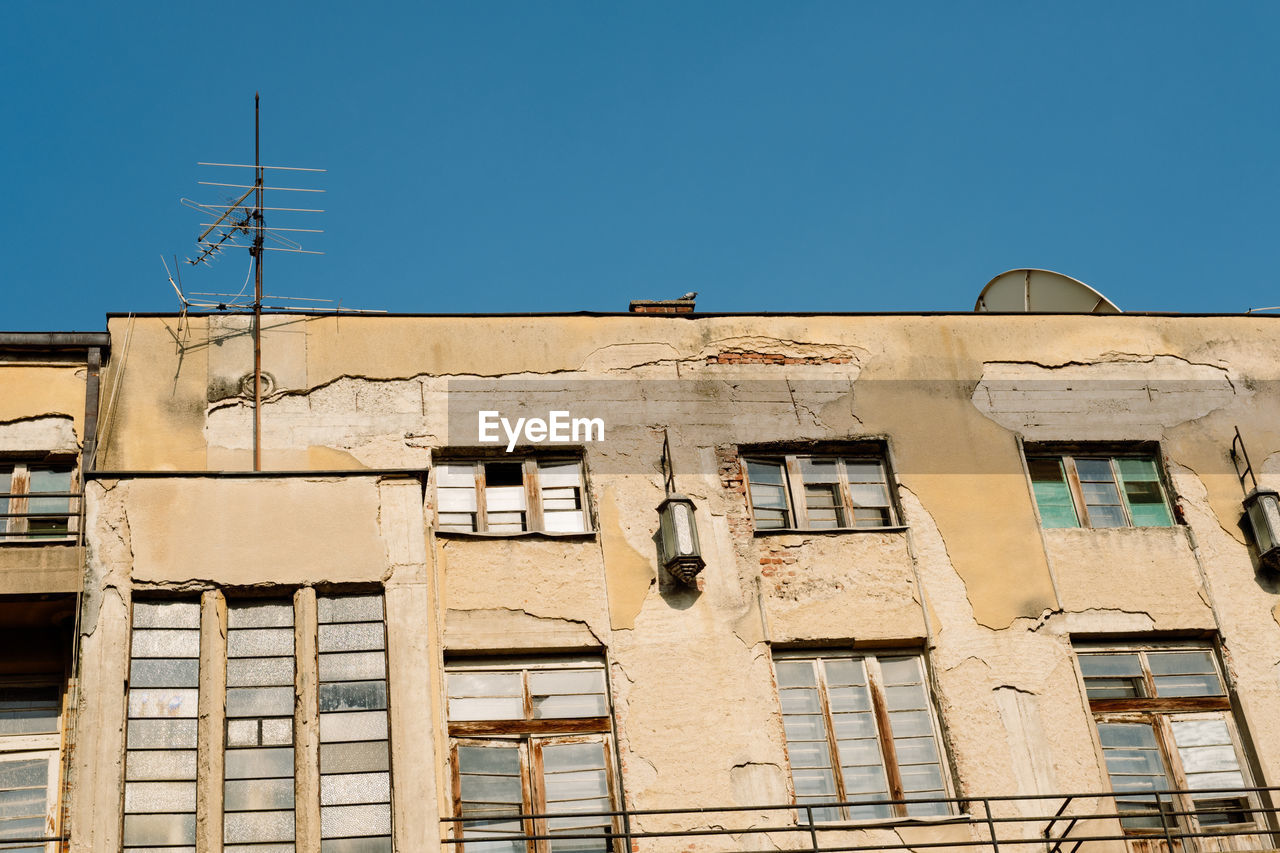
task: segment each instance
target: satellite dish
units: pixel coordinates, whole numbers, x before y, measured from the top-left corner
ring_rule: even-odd
[[[1096,290],[1082,282],[1060,273],[1039,269],[1015,269],[997,275],[984,287],[975,304],[974,312],[996,312],[1023,313],[1027,312],[1117,314],[1122,310]]]

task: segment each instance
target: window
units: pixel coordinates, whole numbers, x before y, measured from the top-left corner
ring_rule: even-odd
[[[484,853],[605,853],[614,849],[611,834],[616,831],[611,817],[597,814],[613,810],[613,773],[611,768],[610,721],[604,669],[597,661],[570,661],[519,665],[454,665],[447,673],[449,731],[451,735],[455,817],[464,819],[456,827],[462,837],[486,839],[463,846]],[[523,839],[532,834],[552,837],[533,843]],[[544,815],[535,819],[519,819],[522,814]],[[556,839],[557,834],[589,837]]]
[[[1043,528],[1168,527],[1174,525],[1154,454],[1047,454],[1034,451],[1028,447],[1027,462]]]
[[[318,598],[318,619],[321,817],[321,853],[391,853],[390,756],[385,632],[382,595],[343,595]]]
[[[268,849],[292,848],[295,837],[294,802],[294,702],[295,662],[294,607],[291,599],[229,601],[227,608],[227,668],[224,783],[224,843],[234,850],[260,850],[259,845],[271,845]]]
[[[853,806],[828,806],[811,810],[815,822],[950,814],[949,803],[877,804],[885,800],[946,798],[948,793],[936,726],[924,680],[923,660],[917,655],[777,655],[774,660],[790,765],[797,805],[859,802]]]
[[[57,836],[58,812],[60,726],[62,693],[61,680],[54,677],[7,677],[0,680],[0,850],[27,853],[43,853],[60,849],[60,843],[39,841]]]
[[[439,525],[440,530],[460,532],[512,533],[535,531],[553,533],[579,533],[588,531],[581,461],[576,459],[518,459],[443,462],[436,467]]]
[[[72,503],[80,498],[72,493],[73,471],[71,466],[16,462],[12,463],[0,463],[0,541],[19,541],[67,538],[75,532],[75,516],[79,507]]]
[[[896,515],[890,498],[885,465],[879,456],[807,456],[788,455],[777,457],[746,457],[750,501],[757,529],[827,529],[878,528],[896,525]]]
[[[1076,649],[1118,811],[1139,813],[1121,818],[1127,833],[1162,833],[1166,826],[1188,831],[1219,831],[1226,826],[1252,825],[1253,795],[1212,789],[1239,789],[1250,786],[1228,700],[1214,653],[1208,647],[1166,645],[1092,650]],[[1187,826],[1173,812],[1192,814]],[[1188,795],[1164,793],[1175,790],[1190,790]]]
[[[126,742],[123,841],[124,850],[146,850],[169,845],[195,850],[197,799],[197,724],[200,666],[200,607],[196,601],[134,602]]]
[[[196,849],[196,821],[221,822],[227,853],[286,853],[294,850],[299,812],[295,810],[295,769],[301,762],[319,765],[319,853],[391,853],[390,764],[385,630],[382,594],[317,595],[312,616],[300,616],[303,598],[231,599],[226,606],[226,676],[201,670],[201,603],[194,601],[134,601],[128,703],[124,805],[124,851],[190,853]],[[225,729],[211,740],[197,726],[201,689],[225,696]],[[197,777],[198,759],[212,749],[225,749],[223,778]],[[296,739],[295,717],[318,712],[319,743]],[[298,656],[299,625],[318,623],[314,656]],[[197,798],[199,787],[222,785],[222,814],[211,813],[210,797]],[[299,697],[301,684],[314,684],[310,697]]]

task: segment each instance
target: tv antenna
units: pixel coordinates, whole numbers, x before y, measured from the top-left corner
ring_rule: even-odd
[[[232,201],[214,204],[182,198],[181,203],[199,212],[208,220],[201,223],[203,230],[197,238],[198,253],[186,261],[192,265],[208,265],[229,248],[248,249],[254,283],[253,300],[245,299],[248,277],[238,294],[192,293],[201,299],[191,300],[169,275],[182,304],[182,315],[191,307],[221,310],[253,309],[252,331],[254,359],[253,378],[253,471],[261,471],[261,407],[262,387],[261,332],[263,304],[263,260],[266,251],[306,254],[324,254],[306,249],[288,234],[320,234],[323,230],[311,228],[265,226],[265,212],[296,213],[324,213],[322,209],[303,207],[267,207],[264,203],[265,191],[285,193],[324,193],[323,189],[289,186],[266,186],[264,175],[268,171],[323,173],[323,169],[262,165],[260,154],[260,96],[255,92],[254,163],[247,164],[200,162],[200,166],[236,169],[253,169],[251,184],[227,181],[198,181],[199,185],[243,192]],[[328,302],[297,297],[269,297],[282,302]],[[286,310],[306,310],[296,305],[266,306]]]

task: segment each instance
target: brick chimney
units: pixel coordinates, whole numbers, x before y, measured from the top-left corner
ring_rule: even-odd
[[[669,300],[631,300],[629,307],[630,313],[671,314],[680,314],[693,313],[695,308],[695,294],[677,299]]]

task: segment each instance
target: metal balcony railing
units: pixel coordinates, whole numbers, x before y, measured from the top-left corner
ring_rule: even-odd
[[[29,493],[0,492],[0,543],[35,541],[62,541],[76,538],[82,496],[81,492],[47,492]]]
[[[829,853],[888,850],[931,850],[1038,851],[1042,853],[1127,853],[1185,853],[1279,849],[1273,795],[1280,787],[1242,788],[888,800],[754,806],[525,814],[488,809],[483,814],[442,818],[443,853],[645,853],[671,850],[687,853],[769,853],[790,850]],[[824,814],[872,808],[921,812],[921,817],[900,816],[868,821],[822,820]]]

